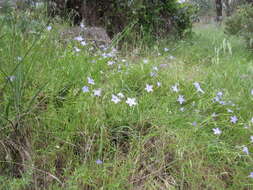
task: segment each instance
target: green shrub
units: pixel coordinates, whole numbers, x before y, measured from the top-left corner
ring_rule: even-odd
[[[107,29],[108,32],[111,37],[123,31],[125,28],[134,23],[134,27],[131,28],[135,34],[143,36],[149,36],[156,39],[158,38],[167,36],[170,32],[176,32],[179,36],[183,36],[188,33],[192,26],[192,21],[191,17],[195,11],[194,7],[187,3],[180,3],[176,0],[157,0],[153,1],[147,0],[131,0],[133,1],[125,0],[94,0],[78,1],[80,0],[72,1],[66,1],[65,6],[60,0],[61,6],[56,0],[52,0],[58,8],[56,12],[60,14],[68,9],[68,13],[74,13],[73,18],[75,24],[79,24],[83,18],[87,25],[92,25],[101,26]],[[83,7],[78,9],[74,7]]]
[[[227,34],[234,35],[242,36],[245,40],[246,43],[249,48],[253,48],[253,6],[248,4],[246,5],[240,6],[235,14],[229,18],[227,20],[225,23],[225,31]]]

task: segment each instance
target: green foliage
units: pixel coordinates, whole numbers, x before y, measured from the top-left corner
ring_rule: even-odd
[[[29,26],[26,20],[23,28],[19,27],[20,18],[31,21],[29,15],[22,17],[17,16],[8,18],[12,22],[2,22],[5,17],[0,17],[2,25],[0,32],[0,180],[0,190],[25,190],[29,189],[46,190],[73,190],[86,189],[127,190],[138,189],[142,190],[175,189],[252,189],[253,181],[249,176],[252,171],[252,147],[253,125],[251,119],[253,115],[252,106],[252,55],[242,47],[240,39],[226,37],[220,27],[206,25],[195,28],[193,37],[175,41],[160,41],[145,52],[141,51],[134,52],[126,51],[124,57],[119,52],[116,57],[104,56],[110,52],[92,49],[92,44],[82,46],[78,41],[71,38],[66,44],[62,42],[59,33],[64,26],[60,23],[51,23],[48,29],[45,20],[36,20],[37,24]],[[222,104],[213,101],[218,91],[223,93]],[[123,93],[124,97],[118,95],[121,101],[116,104],[112,101],[112,94],[118,94]],[[126,102],[129,97],[136,98],[137,105],[130,107]],[[194,86],[193,82],[198,82],[205,93],[200,93]],[[176,101],[180,94],[184,96],[185,102],[181,105]],[[101,96],[94,96],[93,91],[100,87],[102,91]],[[230,123],[230,116],[238,116],[238,123]],[[170,87],[179,83],[179,92],[173,92]],[[153,91],[148,93],[145,89],[147,84],[153,85]],[[213,133],[213,128],[220,128],[222,132],[219,136]],[[91,77],[96,81],[93,85],[88,83],[87,77]],[[250,154],[241,151],[245,145],[249,148]],[[82,91],[84,86],[89,86],[89,92]],[[26,26],[28,31],[32,28],[35,32],[26,34]],[[114,65],[108,65],[108,61],[115,61]],[[157,72],[155,76],[150,72]]]
[[[198,14],[199,16],[203,16],[211,14],[211,15],[214,14],[215,7],[214,5],[214,1],[212,0],[190,0],[190,3],[193,4],[193,5],[198,7]]]
[[[247,44],[247,45],[249,48],[253,48],[253,6],[249,4],[241,6],[240,6],[235,14],[229,18],[227,20],[225,23],[225,31],[227,34],[234,35],[242,36]]]
[[[114,36],[116,34],[123,31],[125,28],[134,23],[135,26],[132,29],[132,33],[136,33],[138,37],[139,36],[147,36],[151,38],[156,39],[168,36],[169,33],[178,34],[182,37],[186,33],[190,30],[192,26],[192,22],[191,17],[194,14],[195,10],[193,6],[187,3],[180,3],[176,0],[157,0],[153,1],[145,0],[131,0],[133,1],[125,0],[110,0],[112,1],[104,0],[87,0],[84,7],[82,11],[76,10],[74,5],[82,6],[83,1],[73,1],[72,4],[68,4],[68,0],[65,9],[62,9],[62,12],[66,10],[72,11],[75,10],[74,19],[79,19],[79,23],[83,19],[87,22],[88,25],[98,25],[102,26],[106,28],[110,36]],[[79,18],[81,14],[83,18]]]

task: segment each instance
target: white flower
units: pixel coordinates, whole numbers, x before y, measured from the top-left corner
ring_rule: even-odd
[[[249,153],[249,151],[247,147],[245,145],[242,150],[242,151],[248,155]]]
[[[171,87],[172,91],[175,92],[179,92],[178,85],[179,84],[175,84],[175,85]]]
[[[199,83],[197,82],[195,82],[193,83],[198,92],[204,93],[204,92],[201,88]]]
[[[121,101],[119,97],[113,94],[112,95],[112,99],[110,100],[116,104],[120,102]]]
[[[150,76],[153,77],[157,76],[157,73],[153,71],[151,73],[150,71]]]
[[[123,98],[126,96],[122,95],[124,94],[120,92],[120,93],[117,94],[118,97]]]
[[[81,45],[84,46],[88,45],[87,44],[85,41],[81,41]]]
[[[219,135],[223,132],[218,128],[214,128],[212,129],[215,135]]]
[[[186,111],[185,110],[184,106],[183,108],[182,106],[179,110],[182,112]]]
[[[178,99],[176,100],[181,104],[182,104],[186,101],[185,100],[183,95],[179,95]]]
[[[7,79],[11,82],[13,82],[16,78],[16,76],[8,76]]]
[[[143,62],[145,64],[149,63],[148,62],[148,59],[144,59]]]
[[[251,95],[253,95],[253,88],[251,91]]]
[[[148,93],[153,91],[153,85],[146,84],[146,88],[145,89]]]
[[[52,30],[52,26],[47,26],[47,30],[49,31]]]
[[[161,87],[161,83],[159,82],[157,82],[157,86],[160,87]]]
[[[136,98],[127,98],[126,103],[131,107],[137,105]]]
[[[87,77],[88,83],[92,85],[95,85],[94,79],[90,78],[92,77]]]
[[[250,136],[251,143],[253,143],[253,136]]]
[[[227,109],[228,114],[229,113],[233,113],[233,110],[232,110],[228,108]]]
[[[175,60],[175,57],[171,55],[170,57],[169,55],[169,59],[173,60],[174,58]]]
[[[164,51],[167,52],[170,50],[168,48],[164,48]]]
[[[184,0],[178,0],[179,3],[184,3],[186,1]]]
[[[85,28],[85,26],[82,22],[80,25],[81,28]]]
[[[154,71],[158,71],[158,67],[157,66],[153,66],[152,68]]]
[[[113,61],[109,61],[106,63],[110,66],[115,64],[115,62]]]
[[[235,116],[231,116],[230,119],[231,123],[235,123],[234,124],[238,121],[238,118]]]
[[[89,87],[88,86],[84,86],[83,88],[82,86],[82,91],[85,93],[89,92]]]
[[[78,36],[73,39],[76,40],[80,42],[84,40],[82,36]]]
[[[74,47],[74,51],[76,52],[80,52],[82,50],[78,49],[80,48]]]
[[[213,112],[211,116],[213,117],[217,117],[218,116],[214,111],[214,114]]]
[[[22,61],[22,57],[18,56],[17,59],[18,61]]]
[[[97,97],[101,96],[101,91],[102,93],[101,89],[95,89],[94,91],[93,89],[94,96],[99,96]]]

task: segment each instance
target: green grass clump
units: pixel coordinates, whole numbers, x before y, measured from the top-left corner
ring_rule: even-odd
[[[119,51],[116,57],[103,57],[100,50],[95,51],[93,45],[81,46],[78,41],[73,39],[68,43],[63,43],[58,31],[63,27],[56,23],[51,25],[53,30],[48,31],[46,22],[39,22],[34,29],[21,31],[14,17],[1,16],[0,20],[3,24],[0,35],[0,67],[1,71],[0,86],[0,122],[1,126],[0,141],[0,189],[74,189],[109,189],[113,190],[138,189],[152,190],[163,189],[252,189],[253,182],[249,175],[253,172],[252,163],[252,109],[252,56],[241,43],[240,39],[225,36],[222,29],[209,25],[195,27],[192,38],[174,42],[160,42],[152,48],[135,54],[127,52],[124,58]],[[130,106],[126,103],[127,98],[135,98],[136,105]],[[112,95],[117,95],[119,103],[115,104],[112,100]],[[94,96],[94,90],[101,90],[101,96]],[[152,86],[152,92],[145,91],[147,84]],[[239,119],[234,123],[230,122],[233,115]],[[94,79],[94,84],[88,84],[88,77]],[[220,129],[222,134],[213,134],[216,128]],[[199,83],[200,87],[204,92],[194,86],[195,81]],[[180,104],[178,99],[181,94],[185,100]],[[83,86],[89,87],[89,92],[83,92]],[[171,90],[176,84],[179,92]],[[243,148],[248,147],[249,155]],[[117,93],[123,93],[122,97]]]

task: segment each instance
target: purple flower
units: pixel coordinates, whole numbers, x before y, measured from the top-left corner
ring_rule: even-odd
[[[82,36],[78,36],[73,39],[76,40],[80,42],[84,40]]]
[[[223,95],[223,91],[222,93],[221,91],[217,93],[217,97],[221,98]]]
[[[197,122],[195,121],[191,124],[195,127],[197,126]]]
[[[250,175],[247,177],[253,178],[253,172],[250,172]]]
[[[153,85],[146,84],[146,86],[145,90],[149,93],[149,92],[153,92]]]
[[[96,159],[96,164],[100,165],[103,164],[103,161],[99,159],[97,161]]]
[[[234,124],[238,121],[238,118],[235,116],[231,116],[230,119],[231,123],[235,123]]]
[[[172,91],[175,92],[179,92],[178,85],[179,84],[175,84],[175,85],[171,87]]]
[[[218,128],[214,128],[212,129],[215,135],[219,135],[223,132]]]
[[[85,93],[89,92],[89,87],[88,86],[84,86],[83,88],[82,86],[82,91]]]
[[[201,88],[199,83],[197,82],[195,82],[193,83],[198,92],[204,93],[204,92]]]
[[[247,147],[245,145],[242,150],[242,151],[248,155],[249,153],[249,151]]]
[[[116,63],[113,61],[109,61],[107,62],[108,66],[114,65]]]
[[[110,100],[116,104],[120,102],[121,101],[119,97],[113,94],[112,95],[112,99]]]
[[[150,71],[150,76],[153,77],[157,76],[157,73],[153,71],[151,73]]]
[[[185,100],[183,95],[179,95],[178,99],[176,100],[181,104],[182,104],[186,101]]]
[[[94,79],[90,78],[92,77],[87,77],[88,83],[88,84],[95,85]]]
[[[52,30],[52,26],[47,26],[47,30],[49,31]]]

